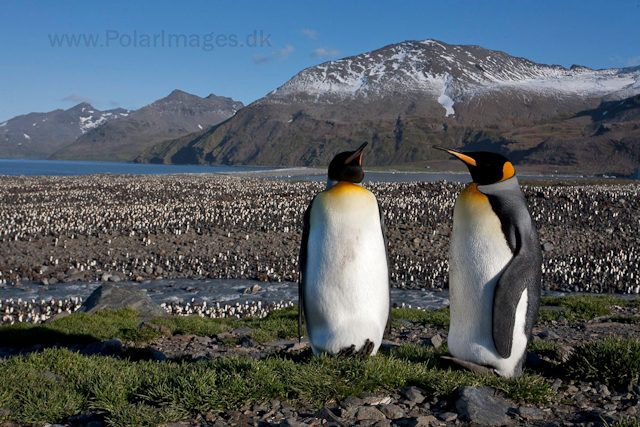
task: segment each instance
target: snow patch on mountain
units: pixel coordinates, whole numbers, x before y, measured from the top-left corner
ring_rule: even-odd
[[[86,112],[92,115],[84,117],[79,117],[79,126],[82,134],[105,123],[110,120],[120,117],[125,117],[129,114],[125,113],[119,113],[114,115],[112,112],[99,112],[99,114],[94,117],[95,112],[94,110],[90,110]],[[85,108],[81,109],[84,113]]]

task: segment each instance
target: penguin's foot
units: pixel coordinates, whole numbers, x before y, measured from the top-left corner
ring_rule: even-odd
[[[372,353],[375,346],[374,343],[367,339],[361,349],[356,351],[355,349],[355,345],[352,345],[339,351],[335,356],[340,359],[344,359],[356,357],[361,356],[368,356]]]
[[[489,367],[477,364],[473,362],[456,358],[449,354],[440,354],[436,356],[452,365],[457,365],[457,366],[470,371],[483,374],[495,374],[495,370]]]

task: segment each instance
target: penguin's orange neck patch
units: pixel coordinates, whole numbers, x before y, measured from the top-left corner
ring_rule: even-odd
[[[498,182],[501,182],[506,180],[514,176],[515,175],[515,171],[513,166],[512,163],[507,161],[503,166],[503,178]]]
[[[459,197],[461,201],[464,201],[465,203],[469,203],[486,202],[488,199],[486,195],[484,194],[477,188],[478,184],[476,183],[470,183],[462,192]]]
[[[367,192],[369,191],[359,185],[346,181],[340,181],[327,191],[325,192],[332,194],[342,194],[348,192]]]

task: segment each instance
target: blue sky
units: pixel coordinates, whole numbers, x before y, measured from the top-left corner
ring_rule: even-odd
[[[113,1],[106,2],[1,0],[0,8],[0,122],[21,114],[69,108],[85,99],[101,110],[117,107],[136,109],[165,96],[176,88],[201,96],[213,93],[234,98],[248,104],[281,85],[302,69],[329,60],[361,53],[406,40],[436,39],[451,44],[474,44],[543,63],[570,66],[575,63],[597,69],[640,65],[640,0],[578,1],[488,1],[409,1],[399,2],[365,1],[199,1]],[[65,35],[94,36],[96,46],[82,47],[52,46],[52,38]],[[180,47],[167,47],[169,34],[183,34],[193,46],[184,47],[184,39],[178,40]],[[162,31],[165,35],[165,46],[161,47]],[[257,43],[247,36],[257,34]],[[260,30],[264,41],[260,47]]]

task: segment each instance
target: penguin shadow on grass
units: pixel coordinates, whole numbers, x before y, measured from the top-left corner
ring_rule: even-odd
[[[37,326],[23,329],[4,329],[0,330],[0,342],[4,348],[12,349],[12,353],[26,354],[34,352],[39,352],[48,347],[65,347],[71,349],[78,346],[85,346],[101,341],[90,335],[86,334],[69,334],[53,330],[44,326]]]

